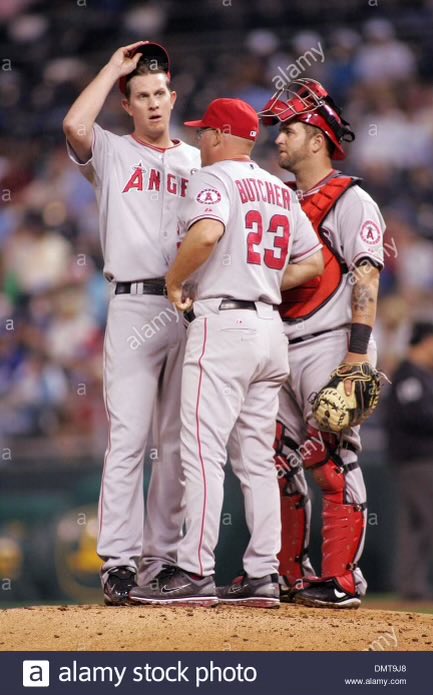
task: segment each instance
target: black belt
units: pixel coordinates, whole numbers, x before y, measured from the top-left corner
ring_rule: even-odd
[[[331,332],[335,329],[328,329],[326,330],[325,330],[314,333],[309,334],[292,339],[289,339],[289,344],[291,345],[303,342],[324,334]]]
[[[246,300],[222,299],[220,304],[218,308],[220,310],[240,310],[238,309],[247,310],[256,310],[256,306],[255,302],[250,301]],[[194,313],[192,309],[184,313],[184,316],[189,323],[190,323],[196,318]],[[274,310],[278,310],[276,306],[272,305]]]
[[[235,310],[239,309],[248,310],[256,310],[256,303],[252,301],[231,299],[226,298],[222,300],[219,306],[219,310]],[[278,307],[271,305],[274,310]]]
[[[244,300],[226,299],[222,299],[222,300],[219,306],[219,310],[234,310],[238,309],[251,310],[256,310],[255,302],[251,301]]]
[[[133,282],[120,282],[116,283],[115,294],[136,294],[157,295],[166,296],[165,278],[156,278],[154,279],[141,280]]]

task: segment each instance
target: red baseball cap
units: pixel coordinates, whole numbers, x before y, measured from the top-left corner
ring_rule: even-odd
[[[255,141],[259,132],[259,121],[256,113],[252,106],[245,102],[238,99],[221,98],[212,101],[202,119],[200,120],[184,122],[184,126],[196,128],[212,128],[219,129],[224,133],[226,133],[250,140]]]
[[[165,72],[170,80],[171,79],[170,66],[170,61],[169,56],[165,48],[159,44],[154,42],[146,41],[143,44],[131,50],[129,57],[133,57],[138,52],[142,54],[142,57],[150,63],[152,62]],[[126,94],[126,87],[128,79],[131,75],[127,75],[120,78],[118,83],[120,91],[124,94]]]

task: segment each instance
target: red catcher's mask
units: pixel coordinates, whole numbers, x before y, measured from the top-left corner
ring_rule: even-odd
[[[318,81],[310,79],[299,79],[293,81],[287,86],[275,93],[258,115],[264,126],[270,126],[279,123],[288,123],[292,121],[299,121],[319,128],[330,140],[334,146],[333,159],[340,160],[345,159],[346,155],[341,143],[354,141],[355,135],[348,122],[343,119],[340,108],[334,102],[324,87]]]

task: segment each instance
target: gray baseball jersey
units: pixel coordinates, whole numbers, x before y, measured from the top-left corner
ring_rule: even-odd
[[[84,163],[79,161],[68,143],[68,149],[71,159],[81,168],[84,175],[94,186],[98,205],[101,245],[104,258],[104,273],[109,280],[130,281],[164,276],[176,253],[176,237],[173,233],[179,202],[185,198],[189,179],[193,171],[200,167],[200,153],[196,148],[177,140],[171,148],[163,149],[137,140],[134,135],[117,136],[95,124],[91,159]]]
[[[196,297],[202,299],[227,296],[245,300],[259,300],[272,304],[278,304],[282,301],[280,288],[283,274],[288,262],[298,262],[319,250],[321,246],[307,217],[303,211],[294,193],[277,178],[260,168],[255,162],[248,161],[226,160],[200,170],[191,178],[189,194],[180,207],[180,221],[183,232],[200,219],[207,218],[221,221],[232,233],[223,235],[212,257],[198,270],[193,279],[197,284]]]
[[[287,347],[278,311],[272,305],[280,302],[280,283],[291,253],[299,260],[321,248],[315,233],[292,192],[277,179],[250,161],[227,160],[199,170],[192,178],[188,194],[180,213],[183,228],[187,229],[203,218],[219,220],[224,224],[224,233],[210,258],[196,274],[197,289],[194,307],[196,318],[189,326],[182,381],[182,462],[185,478],[186,532],[178,547],[178,565],[184,569],[204,576],[214,572],[214,550],[217,542],[223,494],[223,484],[228,442],[235,453],[233,468],[240,480],[244,495],[246,520],[251,536],[244,558],[244,569],[251,577],[263,577],[278,570],[277,554],[280,542],[280,518],[276,472],[273,460],[273,444],[279,390],[288,373]],[[251,302],[248,308],[236,307],[236,302],[229,303],[229,310],[225,310],[223,298]]]
[[[136,571],[140,565],[141,581],[151,580],[163,563],[174,563],[183,521],[182,501],[183,489],[180,461],[180,383],[185,337],[183,321],[164,296],[141,294],[139,281],[163,277],[176,252],[177,236],[177,207],[185,196],[191,172],[201,165],[199,151],[180,141],[165,150],[139,141],[132,135],[118,136],[95,125],[91,159],[80,163],[69,145],[70,156],[95,189],[99,211],[100,232],[105,276],[112,282],[133,282],[130,293],[111,295],[104,346],[104,393],[109,426],[109,440],[106,453],[100,494],[98,552],[104,563],[101,574],[103,584],[112,568],[124,566]],[[143,492],[143,461],[152,422],[154,426],[153,442],[155,449],[145,518]]]
[[[355,279],[355,267],[364,259],[371,260],[377,267],[382,268],[384,262],[383,239],[385,223],[377,205],[368,193],[357,185],[348,188],[327,216],[321,226],[322,232],[331,247],[348,268],[348,273],[343,276],[340,286],[328,302],[311,316],[298,322],[284,324],[288,338],[294,338],[325,330],[350,326],[351,322],[351,297]],[[357,274],[362,273],[358,268]],[[317,191],[316,187],[312,195]]]

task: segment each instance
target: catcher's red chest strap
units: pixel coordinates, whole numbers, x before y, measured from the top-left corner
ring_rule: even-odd
[[[324,305],[333,295],[339,287],[343,274],[343,269],[339,259],[331,248],[328,241],[321,233],[321,225],[329,213],[346,190],[358,182],[359,178],[349,176],[337,175],[331,179],[316,193],[301,201],[301,205],[310,220],[319,240],[323,243],[324,271],[322,276],[282,293],[282,302],[279,309],[281,317],[285,320],[294,320],[308,318]]]
[[[347,176],[336,176],[328,181],[316,194],[307,197],[301,201],[302,208],[309,218],[320,239],[320,227],[322,223],[336,203],[346,190],[357,183],[360,179],[355,177]]]

